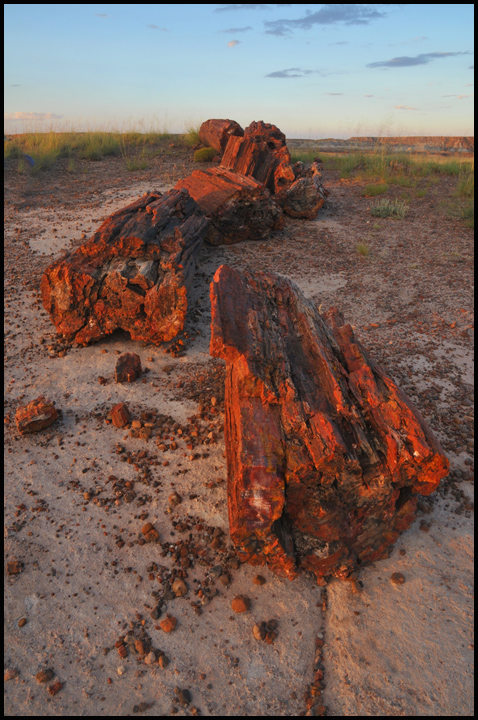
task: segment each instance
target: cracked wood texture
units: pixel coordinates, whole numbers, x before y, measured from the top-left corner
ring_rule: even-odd
[[[183,328],[187,310],[187,294],[195,272],[197,257],[209,224],[196,203],[185,190],[172,190],[167,193],[151,192],[109,216],[91,238],[75,251],[50,265],[45,272],[41,284],[42,302],[58,332],[70,340],[83,343],[97,340],[119,328],[128,331],[133,339],[148,341],[156,344],[173,339]]]
[[[225,432],[228,473],[228,506],[231,537],[242,560],[255,564],[267,563],[276,574],[292,578],[305,568],[319,577],[328,576],[346,577],[360,565],[385,557],[398,537],[414,520],[418,493],[428,495],[448,472],[448,460],[427,424],[407,397],[369,356],[337,309],[320,315],[312,302],[306,299],[292,282],[268,272],[242,273],[224,265],[217,270],[210,288],[212,311],[211,355],[226,360]]]
[[[274,230],[282,228],[284,221],[282,210],[265,187],[252,177],[247,177],[219,166],[204,170],[196,170],[189,176],[177,182],[175,188],[185,188],[198,204],[203,213],[211,220],[205,240],[212,245],[230,245],[247,239],[254,240],[263,240]]]
[[[218,152],[223,153],[231,136],[244,136],[244,131],[239,124],[235,121],[227,119],[210,119],[202,123],[199,132],[199,137],[202,143],[217,150]]]

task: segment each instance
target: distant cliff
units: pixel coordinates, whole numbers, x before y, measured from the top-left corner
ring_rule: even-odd
[[[474,153],[474,136],[404,136],[402,137],[352,137],[348,139],[334,139],[330,138],[313,140],[287,139],[287,143],[290,149],[303,150],[321,150],[325,152],[345,152],[357,149],[368,151],[383,149],[384,145],[391,152],[440,153]]]

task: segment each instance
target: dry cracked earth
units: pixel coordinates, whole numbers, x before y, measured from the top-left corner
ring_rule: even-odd
[[[331,195],[315,221],[286,219],[285,227],[266,241],[203,249],[185,332],[175,350],[135,343],[122,331],[88,347],[70,345],[57,336],[40,302],[39,285],[44,269],[65,250],[81,244],[109,214],[149,190],[167,190],[194,168],[190,152],[174,149],[139,173],[128,173],[121,158],[80,164],[73,175],[62,165],[38,177],[18,173],[15,163],[5,167],[5,704],[5,715],[412,715],[473,716],[472,554],[473,548],[473,236],[462,220],[445,210],[453,203],[454,178],[431,184],[424,197],[413,199],[404,220],[372,218],[363,183],[339,180],[338,173],[324,171],[324,183]],[[434,495],[421,501],[416,522],[400,538],[390,558],[363,569],[357,582],[333,581],[320,588],[306,574],[295,581],[281,580],[264,568],[239,564],[228,536],[223,421],[223,364],[209,356],[209,282],[221,263],[286,274],[323,309],[336,304],[373,356],[410,396],[437,435],[451,463],[451,472]],[[61,416],[53,426],[35,435],[19,436],[14,420],[17,408],[41,395],[55,402]],[[144,372],[133,384],[114,383],[116,357],[125,351],[140,354]],[[114,404],[126,401],[135,422],[129,428],[115,429],[107,415]],[[368,246],[366,256],[356,251],[359,242]],[[401,573],[405,582],[393,583],[392,574]],[[147,536],[149,522],[157,532]]]

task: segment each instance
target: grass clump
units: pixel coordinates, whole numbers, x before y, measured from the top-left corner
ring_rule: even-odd
[[[462,215],[461,216],[467,226],[474,229],[474,200],[465,206],[462,211]]]
[[[371,215],[375,217],[390,217],[402,219],[405,217],[408,211],[408,206],[403,200],[390,200],[385,198],[378,201],[371,209]]]
[[[194,162],[208,162],[212,160],[216,156],[217,152],[214,148],[209,147],[205,147],[197,150],[194,155]]]
[[[365,243],[363,242],[359,242],[356,247],[357,252],[362,256],[367,258],[370,254],[370,250],[369,246]]]
[[[200,124],[194,124],[190,121],[186,126],[186,132],[183,137],[185,143],[190,147],[200,144],[201,142],[199,135]]]

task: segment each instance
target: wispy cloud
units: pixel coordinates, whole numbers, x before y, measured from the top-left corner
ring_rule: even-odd
[[[315,12],[307,11],[303,17],[295,19],[281,19],[273,21],[265,21],[266,33],[278,36],[286,36],[294,30],[308,30],[315,25],[331,25],[341,23],[348,25],[364,25],[368,24],[372,21],[386,17],[387,13],[376,10],[373,6],[369,6],[356,4],[324,4],[321,9]]]
[[[110,17],[110,15],[106,14],[99,13],[95,13],[94,17],[99,17],[103,18]]]
[[[448,57],[470,54],[468,50],[463,52],[438,52],[424,53],[414,56],[406,56],[396,57],[389,60],[370,63],[366,66],[370,68],[385,67],[409,67],[427,64],[433,60]]]
[[[468,69],[472,69],[473,70],[474,69],[474,65],[472,65],[468,67],[470,68]]]
[[[10,84],[9,87],[19,87],[22,85],[18,84]]]
[[[347,41],[338,41],[334,43],[329,43],[329,46],[338,45],[347,45],[350,43]]]
[[[163,32],[167,32],[167,29],[163,27],[159,26],[155,24],[149,24],[145,26],[149,29],[158,30],[159,30]]]
[[[230,47],[234,47],[238,44],[240,44],[240,41],[236,40],[231,40],[233,41],[228,42],[227,46]]]
[[[334,96],[340,96],[345,94],[343,93],[337,93],[329,92],[324,94],[327,94],[325,95]]]
[[[396,104],[395,109],[406,110],[417,110],[419,109],[414,107],[403,105],[397,105]]]
[[[223,33],[233,33],[233,34],[242,32],[246,32],[251,30],[254,28],[251,26],[245,26],[247,27],[235,28],[230,28],[220,31]]]
[[[46,120],[61,119],[64,117],[62,115],[58,115],[53,113],[23,112],[19,112],[11,113],[4,113],[4,120],[16,121],[25,120]]]
[[[265,75],[265,77],[276,78],[298,78],[319,71],[307,70],[303,70],[299,68],[290,68],[285,70],[277,71]]]
[[[214,9],[215,13],[237,10],[270,10],[276,7],[292,7],[292,4],[227,4]]]

